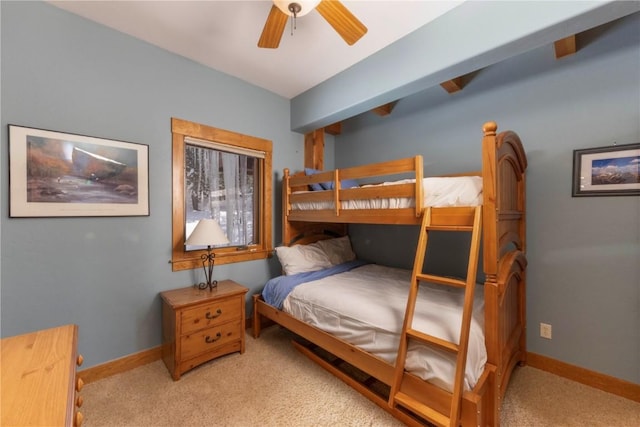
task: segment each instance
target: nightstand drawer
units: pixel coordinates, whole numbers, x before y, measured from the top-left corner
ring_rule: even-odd
[[[230,342],[237,341],[241,339],[242,328],[240,319],[216,326],[181,337],[182,355],[183,359],[187,359],[212,350]]]
[[[182,311],[182,334],[187,334],[205,328],[239,318],[241,314],[243,300],[239,297],[235,297],[224,300],[216,301],[194,308]]]

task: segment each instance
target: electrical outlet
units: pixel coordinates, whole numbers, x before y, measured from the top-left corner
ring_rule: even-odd
[[[540,323],[540,337],[548,339],[552,339],[552,324]]]

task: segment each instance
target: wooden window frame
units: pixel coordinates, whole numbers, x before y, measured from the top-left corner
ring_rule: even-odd
[[[251,149],[264,152],[265,156],[260,162],[259,207],[260,211],[257,238],[257,243],[248,246],[214,249],[216,265],[268,258],[273,252],[272,233],[272,142],[268,140],[208,126],[175,118],[172,118],[172,224],[172,270],[177,271],[198,268],[202,268],[202,256],[207,250],[185,251],[185,237],[185,137],[195,138],[204,141],[210,141],[231,146]]]

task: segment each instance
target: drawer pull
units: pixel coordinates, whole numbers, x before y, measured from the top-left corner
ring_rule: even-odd
[[[211,337],[207,335],[205,338],[205,342],[208,343],[213,343],[220,339],[222,335],[221,334],[219,331],[214,338],[211,338]]]
[[[219,307],[214,315],[212,315],[208,310],[205,316],[208,320],[214,319],[218,317],[222,314],[222,311]]]

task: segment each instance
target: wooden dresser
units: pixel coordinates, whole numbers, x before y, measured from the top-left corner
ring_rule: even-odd
[[[68,325],[2,339],[0,343],[1,350],[0,369],[1,386],[0,397],[0,426],[78,426],[82,425],[83,415],[76,409],[82,405],[82,398],[78,393],[83,385],[82,379],[77,378],[76,369],[82,362],[82,356],[77,355],[77,339],[78,329],[76,325]]]
[[[235,352],[245,353],[245,295],[248,289],[230,280],[223,280],[212,290],[200,290],[196,287],[189,287],[161,292],[162,304],[163,359],[174,380],[180,379],[181,374],[201,364],[223,355]]]

